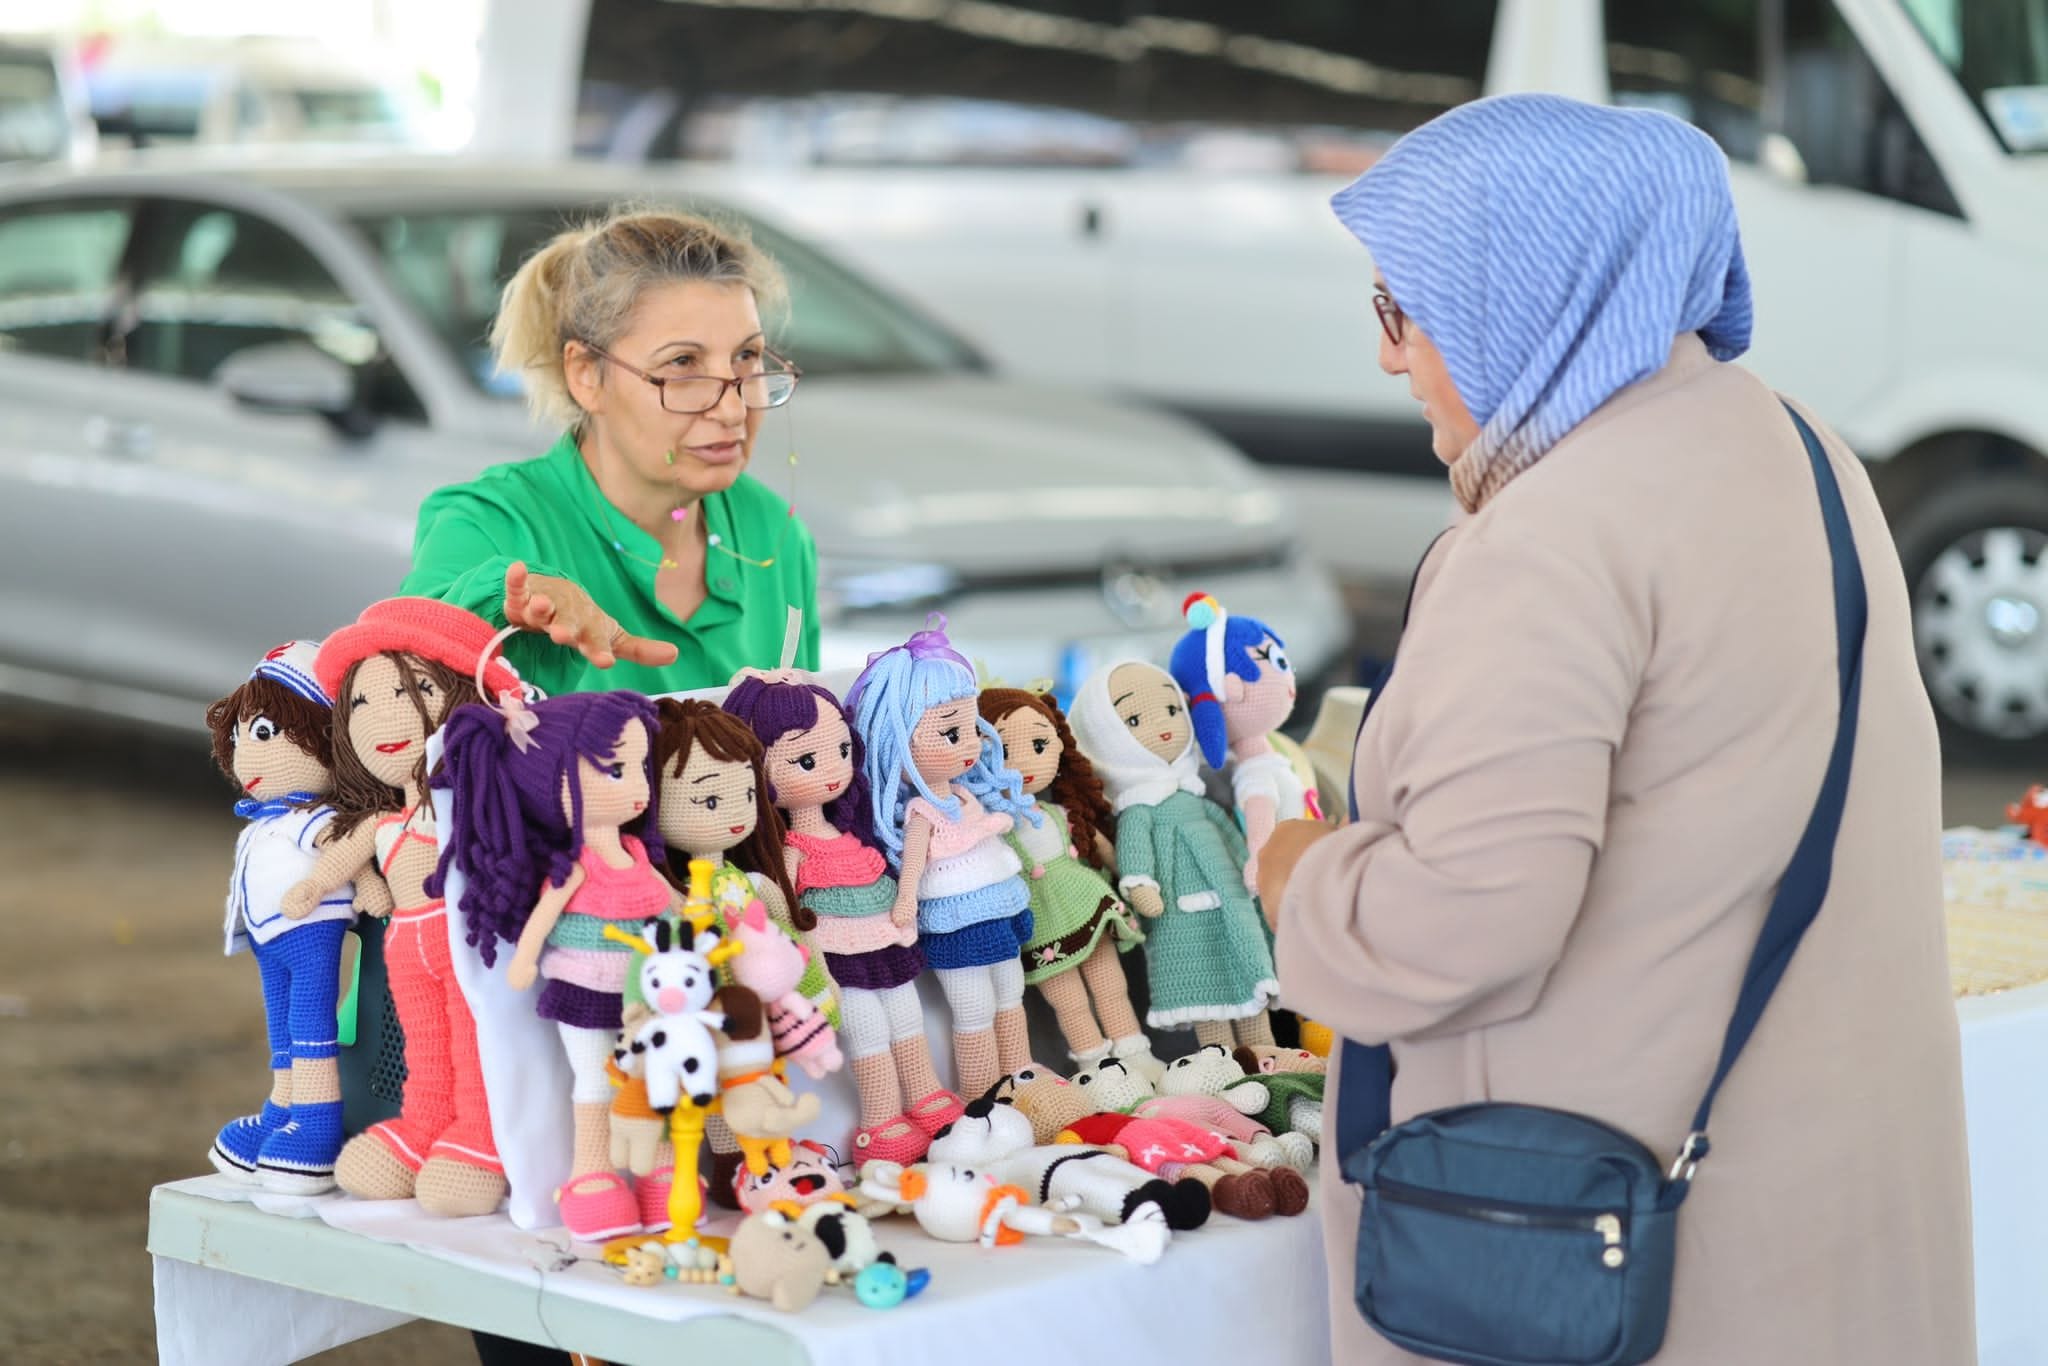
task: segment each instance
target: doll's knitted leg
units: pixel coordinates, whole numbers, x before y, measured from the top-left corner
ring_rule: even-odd
[[[450,1120],[434,1142],[431,1156],[438,1168],[444,1161],[465,1164],[496,1176],[495,1187],[501,1197],[505,1188],[490,1119],[488,1095],[482,1072],[476,1024],[454,968],[446,932],[433,935],[435,953],[432,958],[442,1014],[449,1036],[448,1069],[452,1099]],[[609,1100],[611,1087],[598,1067],[604,1099]],[[608,1059],[613,1035],[607,1031],[600,1033]],[[578,1090],[590,1090],[579,1071]]]
[[[890,1146],[916,1155],[895,1160],[914,1162],[924,1155],[918,1140],[928,1145],[929,1137],[964,1114],[964,1103],[956,1093],[944,1088],[936,1072],[926,1036],[923,1006],[914,983],[905,983],[879,994],[889,1023],[890,1049],[905,1104],[904,1116],[916,1132],[917,1138],[884,1129],[896,1140]],[[888,1154],[875,1147],[870,1156],[887,1159]]]
[[[1234,1047],[1234,1036],[1230,1022],[1224,1021],[1206,1020],[1193,1023],[1193,1029],[1198,1045],[1205,1047],[1212,1045],[1220,1045],[1227,1052]]]
[[[336,1011],[340,956],[346,925],[339,921],[326,921],[291,929],[276,942],[286,948],[290,979],[288,1007],[293,1104],[289,1121],[266,1141],[258,1158],[259,1173],[268,1188],[295,1193],[316,1193],[333,1187],[335,1163],[343,1144],[343,1117],[338,1073]]]
[[[859,1095],[859,1127],[870,1128],[902,1115],[906,1099],[900,1086],[895,1061],[889,1050],[890,1038],[887,1015],[877,993],[862,988],[845,988],[841,1001],[842,1023],[840,1033]]]
[[[997,1041],[999,1075],[1019,1071],[1031,1064],[1027,1023],[1023,1005],[1024,981],[1022,959],[1013,957],[990,966],[990,974],[997,1010],[994,1024]]]
[[[1084,1067],[1104,1056],[1111,1045],[1097,1025],[1080,969],[1075,968],[1038,982],[1038,990],[1053,1008],[1062,1035],[1075,1062]]]
[[[610,1110],[611,1086],[604,1067],[611,1055],[612,1035],[605,1031],[560,1024],[556,1026],[573,1076],[571,1099],[575,1112],[575,1137],[570,1179],[610,1169]]]
[[[1261,1010],[1254,1015],[1235,1021],[1233,1026],[1237,1043],[1259,1045],[1271,1045],[1275,1043],[1269,1011]]]
[[[1208,1188],[1214,1209],[1222,1213],[1249,1221],[1261,1220],[1273,1214],[1275,1209],[1274,1193],[1264,1174],[1250,1169],[1230,1171],[1212,1164],[1195,1164],[1179,1169],[1178,1175],[1194,1178]],[[1172,1167],[1161,1169],[1162,1176],[1169,1176]]]
[[[1101,1022],[1103,1031],[1113,1040],[1142,1035],[1142,1029],[1130,999],[1128,985],[1116,948],[1110,936],[1105,936],[1079,970],[1094,1003],[1094,1009]]]
[[[986,966],[936,970],[953,1015],[955,1060],[959,1094],[970,1098],[982,1095],[1000,1075],[998,1048],[994,1027],[997,1008],[993,981]]]
[[[444,910],[437,906],[415,912],[393,911],[384,941],[388,984],[405,1042],[406,1077],[400,1116],[373,1126],[362,1135],[385,1149],[410,1177],[417,1174],[434,1142],[452,1122],[454,1111],[449,1024],[445,1007],[445,993],[433,969],[432,957],[438,940],[440,957],[446,958]],[[408,1179],[403,1195],[372,1195],[357,1191],[344,1176],[343,1188],[367,1198],[409,1198],[413,1192]],[[381,1169],[382,1181],[367,1171],[362,1174],[388,1191],[397,1179],[387,1168]]]
[[[291,1059],[288,1015],[289,972],[271,944],[252,944],[264,997],[272,1079],[271,1090],[259,1113],[232,1119],[218,1131],[208,1156],[215,1168],[228,1175],[255,1174],[262,1145],[288,1121],[291,1098]]]

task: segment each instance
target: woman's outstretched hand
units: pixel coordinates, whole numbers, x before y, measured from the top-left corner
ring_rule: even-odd
[[[515,561],[508,567],[505,582],[504,614],[508,624],[546,635],[557,644],[577,649],[596,668],[609,669],[620,660],[656,668],[673,664],[679,655],[676,645],[626,633],[614,617],[603,611],[582,587],[564,578],[530,574],[524,562]]]

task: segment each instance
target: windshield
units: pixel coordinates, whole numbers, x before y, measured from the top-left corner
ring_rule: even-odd
[[[2048,0],[1901,0],[1927,41],[1955,76],[2009,151],[2017,153],[2048,153]]]
[[[363,215],[353,220],[382,260],[393,281],[456,356],[463,371],[481,389],[492,394],[518,395],[518,378],[496,373],[486,339],[502,288],[520,262],[567,225],[592,215],[594,206],[562,205],[550,207],[471,207]],[[979,369],[983,363],[969,345],[814,251],[755,223],[754,239],[782,265],[790,284],[790,317],[767,320],[775,347],[810,375],[917,373]]]
[[[67,153],[71,131],[69,115],[58,86],[54,62],[46,55],[0,48],[0,161],[15,159],[59,159]]]

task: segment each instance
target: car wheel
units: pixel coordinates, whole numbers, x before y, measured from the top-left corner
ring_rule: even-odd
[[[1939,492],[1904,517],[1896,538],[1911,598],[1916,649],[1926,686],[1950,748],[1979,758],[2010,761],[2048,758],[2048,480],[2014,473],[1969,479]]]

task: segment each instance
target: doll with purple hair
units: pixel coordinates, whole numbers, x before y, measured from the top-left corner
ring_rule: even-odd
[[[960,1096],[942,1087],[933,1065],[915,980],[926,969],[914,919],[901,924],[894,916],[899,892],[881,854],[860,835],[870,817],[863,748],[847,713],[830,690],[816,684],[749,677],[734,685],[723,706],[748,726],[764,746],[769,795],[786,821],[785,862],[798,901],[818,917],[809,939],[821,950],[840,990],[841,1028],[860,1100],[860,1125],[853,1139],[856,1165],[876,1159],[908,1164],[922,1159],[933,1134],[965,1112]]]
[[[605,1071],[621,1021],[623,992],[636,961],[629,947],[605,938],[607,925],[627,929],[680,904],[680,897],[657,870],[663,854],[651,767],[657,713],[652,702],[635,692],[571,693],[502,712],[485,704],[460,707],[444,726],[443,761],[432,785],[452,792],[455,837],[444,845],[433,891],[438,895],[451,867],[468,879],[461,903],[469,939],[487,965],[495,965],[500,941],[515,945],[506,978],[519,991],[543,979],[536,1012],[556,1024],[573,1074],[574,1158],[556,1199],[573,1238],[594,1242],[640,1231],[642,1203],[610,1165],[609,1114],[612,1087]]]
[[[891,913],[901,927],[916,923],[927,964],[936,973],[954,1016],[954,1045],[960,1093],[977,1097],[1000,1076],[1030,1065],[1024,1009],[1022,949],[1032,936],[1033,917],[1019,859],[1004,839],[1019,820],[1044,821],[1005,758],[997,730],[979,716],[974,668],[951,646],[936,616],[933,626],[871,659],[848,693],[847,706],[862,742],[874,836],[898,871],[897,903]]]

